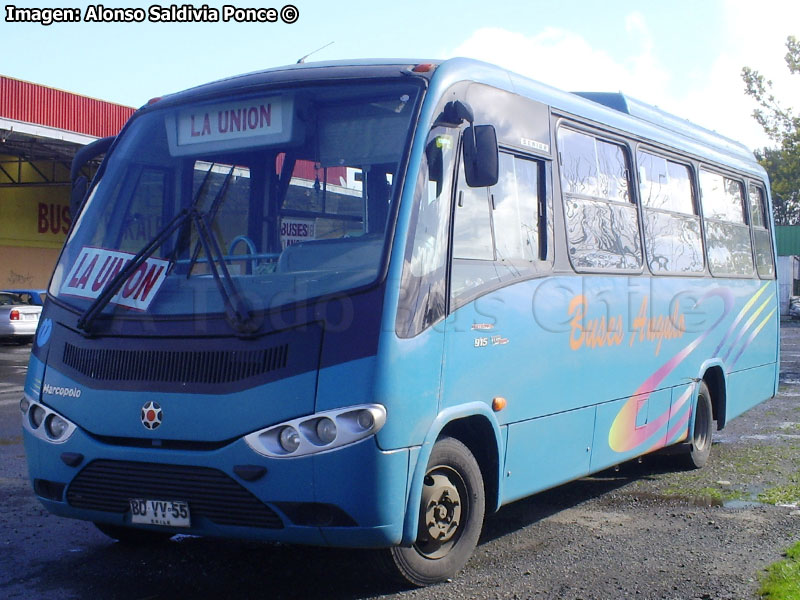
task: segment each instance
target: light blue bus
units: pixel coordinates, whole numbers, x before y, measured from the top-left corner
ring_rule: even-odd
[[[465,565],[477,542],[485,516],[505,504],[666,446],[677,446],[682,463],[700,468],[710,456],[713,430],[777,392],[779,323],[769,187],[765,173],[744,146],[619,94],[565,93],[479,61],[454,59],[438,63],[398,61],[301,64],[235,77],[151,101],[131,118],[117,138],[99,143],[106,157],[88,188],[52,278],[32,353],[21,410],[30,475],[37,498],[54,514],[91,521],[112,538],[129,542],[155,541],[179,533],[375,549],[385,565],[414,585],[445,581]]]

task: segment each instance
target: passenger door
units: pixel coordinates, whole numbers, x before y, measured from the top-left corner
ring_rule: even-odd
[[[539,419],[553,411],[552,395],[546,392],[559,377],[532,309],[532,301],[544,275],[549,274],[552,256],[548,256],[548,238],[553,233],[547,223],[550,165],[545,161],[510,152],[500,152],[498,184],[489,188],[469,188],[459,173],[454,208],[449,297],[450,309],[445,328],[445,358],[442,380],[442,409],[473,402],[484,403],[490,407],[496,397],[507,400],[506,408],[495,413],[500,426],[506,426],[507,447],[504,470],[504,501],[524,496],[534,491],[588,472],[589,458],[584,437],[590,444],[594,420],[594,409]],[[561,443],[565,438],[578,441],[565,449]],[[544,460],[533,466],[537,456]],[[562,446],[554,456],[553,447]]]

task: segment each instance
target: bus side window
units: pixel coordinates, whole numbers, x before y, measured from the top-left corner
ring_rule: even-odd
[[[629,160],[626,148],[620,144],[600,139],[594,136],[562,127],[557,134],[561,159],[561,174],[567,230],[568,250],[573,267],[578,271],[609,270],[640,271],[642,264],[642,252],[639,232],[638,213],[630,195],[629,176]]]
[[[738,181],[720,174],[701,169],[700,173],[701,199],[705,223],[706,243],[709,265],[712,275],[722,276],[727,275],[753,275],[753,262],[750,232],[745,219],[743,185]]]
[[[469,188],[460,172],[454,210],[453,245],[453,263],[451,273],[451,290],[452,308],[458,307],[482,292],[505,282],[513,280],[530,273],[539,257],[540,187],[539,182],[540,162],[501,152],[499,158],[499,176],[497,185],[487,188]]]
[[[402,278],[395,327],[397,335],[402,338],[414,337],[444,317],[446,309],[446,261],[448,245],[449,213],[457,136],[454,129],[437,127],[430,132],[415,189],[414,212],[408,230]]]
[[[764,189],[751,183],[748,189],[748,194],[750,206],[751,225],[753,233],[754,246],[757,271],[760,278],[765,279],[773,279],[775,273],[772,252],[772,244],[768,227]]]
[[[643,206],[644,238],[648,264],[652,272],[658,274],[702,273],[704,269],[704,258],[701,233],[700,219],[696,212],[692,182],[692,171],[688,165],[675,162],[654,154],[640,150],[637,154],[641,201]]]
[[[493,208],[493,225],[497,259],[504,261],[516,260],[531,261],[539,259],[538,225],[539,221],[539,170],[537,162],[516,157],[509,154],[500,153],[500,175],[497,185],[490,189],[491,204]]]

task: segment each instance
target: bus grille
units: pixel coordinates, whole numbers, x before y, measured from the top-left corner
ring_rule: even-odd
[[[144,381],[170,383],[193,383],[216,384],[235,382],[285,368],[288,360],[288,344],[253,350],[194,350],[190,351],[154,350],[132,350],[81,348],[65,342],[63,359],[64,364],[92,379],[106,381]]]
[[[67,502],[75,508],[121,513],[129,511],[129,499],[136,498],[163,500],[183,500],[188,502],[191,517],[204,517],[218,524],[277,529],[284,528],[280,517],[252,494],[223,472],[210,468],[189,466],[103,460],[97,460],[88,465],[74,478],[67,491]]]

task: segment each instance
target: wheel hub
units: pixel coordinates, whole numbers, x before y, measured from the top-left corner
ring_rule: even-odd
[[[426,477],[423,495],[423,505],[425,509],[425,525],[430,539],[441,543],[449,541],[456,533],[460,524],[461,516],[461,499],[458,490],[445,475],[436,474]]]

